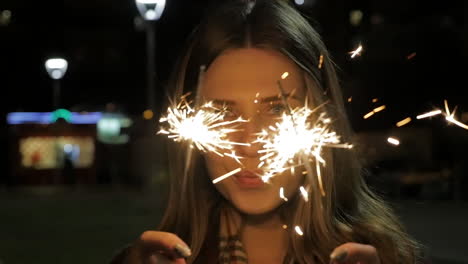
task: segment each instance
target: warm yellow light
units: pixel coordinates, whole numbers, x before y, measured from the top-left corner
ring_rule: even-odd
[[[386,107],[387,106],[383,105],[381,106],[380,106],[374,109],[373,111],[376,113],[381,111],[385,109]]]
[[[321,69],[322,68],[323,60],[323,55],[320,55],[319,59],[319,63],[318,68]]]
[[[374,111],[372,111],[363,116],[364,119],[366,119],[370,117],[374,114]]]
[[[403,126],[409,123],[409,121],[410,123],[412,119],[409,117],[406,118],[396,123],[396,126],[399,127]]]
[[[143,112],[143,116],[145,120],[146,119],[148,120],[153,118],[154,114],[152,110],[146,110]]]

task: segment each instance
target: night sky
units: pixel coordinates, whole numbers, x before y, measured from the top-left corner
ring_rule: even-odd
[[[306,1],[306,6],[298,7],[322,35],[340,69],[340,73],[345,99],[352,96],[352,102],[347,104],[353,127],[357,130],[381,129],[392,126],[398,121],[408,116],[413,116],[443,106],[443,100],[447,98],[452,106],[458,105],[458,112],[468,112],[468,100],[466,82],[466,69],[468,46],[467,6],[464,1],[439,1],[435,2],[375,0],[361,1],[331,0]],[[16,111],[52,111],[52,83],[44,68],[44,60],[51,56],[63,56],[69,61],[69,68],[62,82],[61,107],[78,111],[103,110],[106,103],[115,102],[124,113],[139,114],[145,109],[145,33],[135,22],[138,13],[133,0],[94,0],[36,1],[0,0],[0,11],[11,10],[11,21],[0,24],[0,73],[2,128],[2,143],[7,139],[5,119],[6,113]],[[168,0],[163,17],[156,25],[157,98],[159,103],[164,98],[162,88],[189,33],[200,18],[209,1]],[[352,26],[349,21],[350,10],[362,10],[363,16],[360,26]],[[388,109],[368,120],[363,121],[363,115],[380,104],[385,104]],[[348,52],[356,48],[359,41],[365,47],[362,56],[350,59]],[[372,98],[378,98],[378,103],[372,103]]]

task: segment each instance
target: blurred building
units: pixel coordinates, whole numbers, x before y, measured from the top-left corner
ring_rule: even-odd
[[[7,181],[11,184],[30,185],[76,183],[96,183],[96,165],[95,161],[96,151],[96,123],[103,116],[100,112],[84,113],[69,112],[63,108],[53,112],[16,112],[8,114],[7,119],[9,126],[9,159],[11,170]]]

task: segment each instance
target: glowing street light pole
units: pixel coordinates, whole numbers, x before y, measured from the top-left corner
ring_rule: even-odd
[[[147,53],[147,84],[146,92],[147,102],[147,109],[154,110],[155,90],[155,35],[154,22],[160,19],[165,7],[165,0],[135,0],[137,8],[141,16],[145,21],[146,35],[147,41],[146,45]]]
[[[47,60],[46,59],[45,66],[46,70],[51,78],[54,80],[53,83],[53,107],[54,109],[58,109],[60,105],[60,79],[62,79],[66,72],[68,67],[68,63],[65,59],[61,58],[51,58]]]

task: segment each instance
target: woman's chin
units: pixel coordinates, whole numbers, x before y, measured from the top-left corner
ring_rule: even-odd
[[[238,210],[244,214],[251,215],[261,215],[266,214],[273,211],[279,207],[282,203],[282,200],[278,199],[275,199],[271,201],[231,201],[231,202]]]

